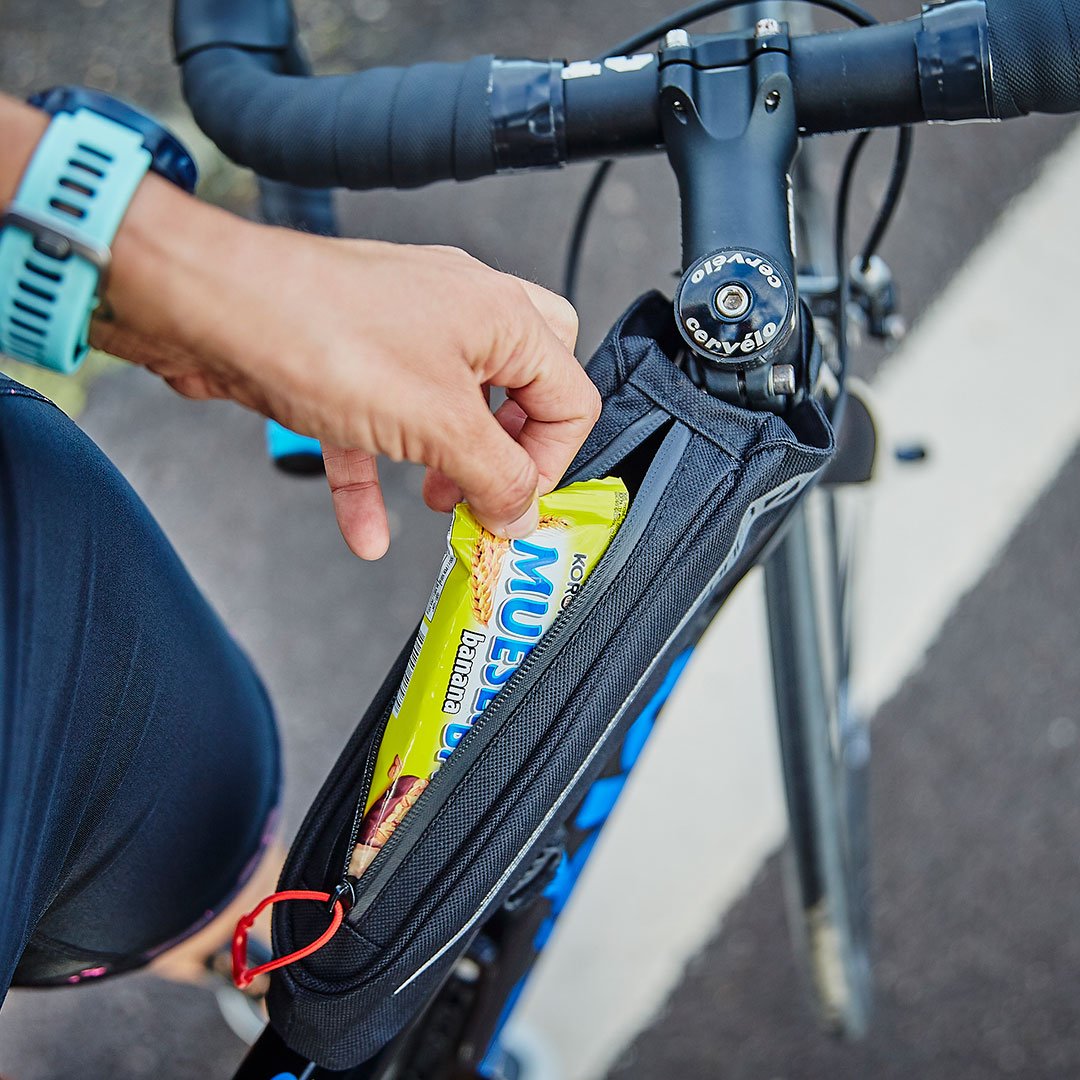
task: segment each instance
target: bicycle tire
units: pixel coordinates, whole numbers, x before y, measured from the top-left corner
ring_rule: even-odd
[[[784,859],[790,928],[826,1028],[838,1035],[856,1039],[866,1034],[872,1010],[868,808],[869,735],[865,723],[853,712],[848,691],[850,656],[850,554],[841,546],[836,492],[822,490],[801,510],[782,543],[764,567],[785,793],[790,824]]]
[[[789,823],[784,862],[789,928],[825,1028],[846,1039],[865,1036],[873,1008],[871,951],[869,796],[869,728],[855,710],[850,693],[857,539],[863,491],[823,484],[804,501],[783,540],[763,567],[782,771]],[[796,233],[801,271],[828,277],[837,273],[823,194],[815,182],[813,146],[804,146],[794,170]],[[771,17],[791,23],[796,33],[810,32],[808,7],[780,1],[751,8],[754,18]]]

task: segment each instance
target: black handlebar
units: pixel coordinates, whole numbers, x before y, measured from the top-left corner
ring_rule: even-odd
[[[479,57],[463,64],[420,64],[407,68],[373,68],[355,75],[302,77],[283,74],[274,53],[213,46],[190,55],[183,63],[183,92],[201,129],[232,159],[264,176],[306,186],[363,189],[379,187],[414,187],[443,178],[470,179],[496,171],[487,93],[493,57]]]
[[[993,82],[999,117],[1005,119],[1034,112],[1067,113],[1080,110],[1080,4],[1073,0],[987,0],[987,13],[993,69]]]
[[[228,156],[267,177],[313,187],[414,187],[442,179],[464,180],[499,171],[652,150],[662,143],[658,93],[660,72],[671,53],[574,64],[477,58],[460,64],[428,63],[405,68],[377,68],[345,76],[302,77],[289,0],[175,0],[174,37],[186,98],[199,125]],[[1080,0],[957,0],[903,22],[788,39],[798,127],[807,134],[937,120],[1007,118],[1033,112],[1080,111]],[[748,34],[744,49],[761,48]]]

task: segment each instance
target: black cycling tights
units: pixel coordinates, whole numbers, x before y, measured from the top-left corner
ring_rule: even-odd
[[[203,924],[227,902],[254,866],[267,837],[280,786],[277,740],[268,699],[250,664],[206,603],[143,503],[96,446],[47,400],[0,375],[0,1002],[10,985],[71,983],[136,967]]]

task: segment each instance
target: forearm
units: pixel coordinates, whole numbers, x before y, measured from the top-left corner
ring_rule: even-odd
[[[317,237],[259,225],[201,203],[153,173],[143,178],[113,240],[111,273],[103,304],[92,321],[91,344],[151,368],[187,397],[230,397],[330,446],[326,468],[343,530],[358,553],[376,557],[386,546],[387,526],[374,466],[375,453],[420,462],[432,469],[428,501],[444,510],[464,496],[483,523],[504,535],[525,536],[537,521],[536,493],[552,488],[580,446],[599,409],[597,392],[573,357],[577,317],[568,303],[535,285],[502,274],[459,251]],[[9,203],[48,120],[43,114],[0,97],[0,205]],[[488,409],[487,387],[505,387],[511,400],[497,420]]]

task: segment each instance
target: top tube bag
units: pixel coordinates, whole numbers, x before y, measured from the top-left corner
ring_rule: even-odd
[[[361,878],[341,927],[320,951],[274,974],[269,995],[270,1021],[289,1046],[330,1069],[347,1069],[373,1056],[418,1013],[478,929],[528,876],[536,855],[558,842],[561,827],[679,654],[699,637],[718,607],[774,534],[799,492],[820,475],[834,448],[832,429],[816,402],[804,402],[785,417],[740,409],[699,390],[674,363],[681,345],[669,301],[654,292],[637,301],[614,327],[587,369],[604,398],[603,414],[569,471],[566,481],[613,475],[624,479],[632,496],[627,518],[578,595],[439,771]],[[281,888],[333,891],[342,880],[357,803],[368,793],[361,787],[407,663],[412,642],[408,641],[310,809],[284,867]],[[290,954],[323,934],[330,916],[321,904],[293,904],[274,910],[274,954]]]

